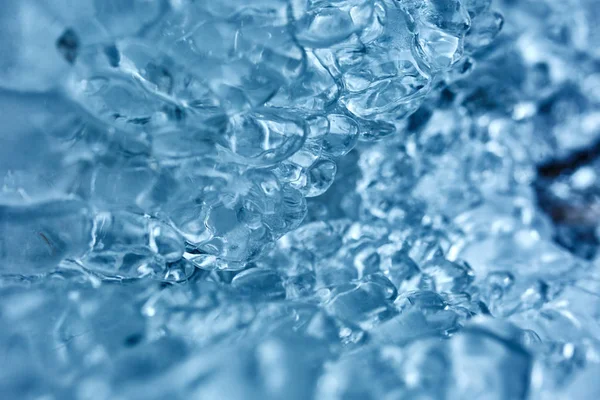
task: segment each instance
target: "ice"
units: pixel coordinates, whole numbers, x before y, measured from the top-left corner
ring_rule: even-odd
[[[72,199],[58,200],[19,205],[0,205],[0,231],[2,239],[0,243],[0,257],[3,274],[32,274],[41,273],[57,267],[63,259],[81,256],[90,245],[92,237],[91,232],[92,224],[90,211],[83,202]]]
[[[597,0],[540,1],[486,0],[6,0],[0,8],[0,295],[0,399],[120,399],[531,399],[598,398],[596,378],[600,361],[600,200],[600,110],[599,9]]]
[[[450,392],[452,397],[459,398],[466,398],[472,396],[476,398],[505,399],[528,399],[532,365],[531,356],[525,348],[519,344],[519,334],[513,327],[495,326],[495,324],[490,328],[474,325],[468,327],[452,341],[450,345],[454,365],[453,387]],[[470,375],[479,379],[469,379]]]
[[[357,142],[358,138],[358,127],[355,121],[346,116],[338,114],[330,114],[328,117],[329,127],[327,135],[323,140],[323,150],[334,157],[344,156],[353,149]]]
[[[252,268],[244,271],[238,274],[233,278],[231,283],[233,288],[237,289],[241,293],[250,297],[271,300],[284,299],[286,294],[282,278],[274,271],[268,269]]]
[[[56,45],[59,51],[67,61],[72,64],[76,61],[78,55],[79,47],[79,39],[76,34],[72,29],[68,28],[63,33],[57,40]]]
[[[64,46],[60,46],[60,41],[65,38],[65,26],[43,8],[38,2],[29,0],[21,2],[13,0],[6,2],[0,15],[2,28],[0,47],[3,55],[0,67],[0,88],[5,89],[29,92],[42,92],[55,88],[63,76],[68,73],[70,61],[64,58]],[[56,46],[63,49],[58,52]]]

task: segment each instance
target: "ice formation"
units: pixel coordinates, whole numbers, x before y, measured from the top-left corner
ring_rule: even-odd
[[[0,11],[0,300],[0,399],[324,399],[596,399],[600,397],[600,72],[600,2],[594,0],[318,0],[5,0]]]

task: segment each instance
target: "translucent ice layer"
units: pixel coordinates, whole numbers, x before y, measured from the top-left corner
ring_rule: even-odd
[[[600,388],[595,378],[600,368],[600,51],[600,3],[592,0],[355,0],[7,0],[0,9],[0,328],[0,398],[15,399],[514,399],[597,399]]]

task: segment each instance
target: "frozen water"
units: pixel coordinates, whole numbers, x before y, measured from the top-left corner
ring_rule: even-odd
[[[128,0],[5,0],[0,7],[0,355],[0,398],[97,400],[146,399],[467,399],[538,400],[598,398],[597,376],[600,366],[600,51],[600,4],[595,0]]]

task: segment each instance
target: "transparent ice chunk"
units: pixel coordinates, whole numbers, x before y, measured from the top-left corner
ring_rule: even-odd
[[[505,398],[526,399],[529,394],[532,367],[531,356],[513,337],[503,335],[505,331],[498,332],[486,330],[485,327],[478,327],[474,326],[457,336],[451,343],[451,347],[456,365],[454,369],[454,387],[451,393],[457,397],[473,396],[477,397],[488,396],[499,399]]]
[[[57,200],[19,205],[0,205],[0,227],[1,231],[0,248],[0,254],[4,273],[17,274],[26,274],[44,273],[49,271],[65,258],[73,258],[82,255],[87,249],[91,240],[92,217],[89,208],[80,201],[68,199]]]

